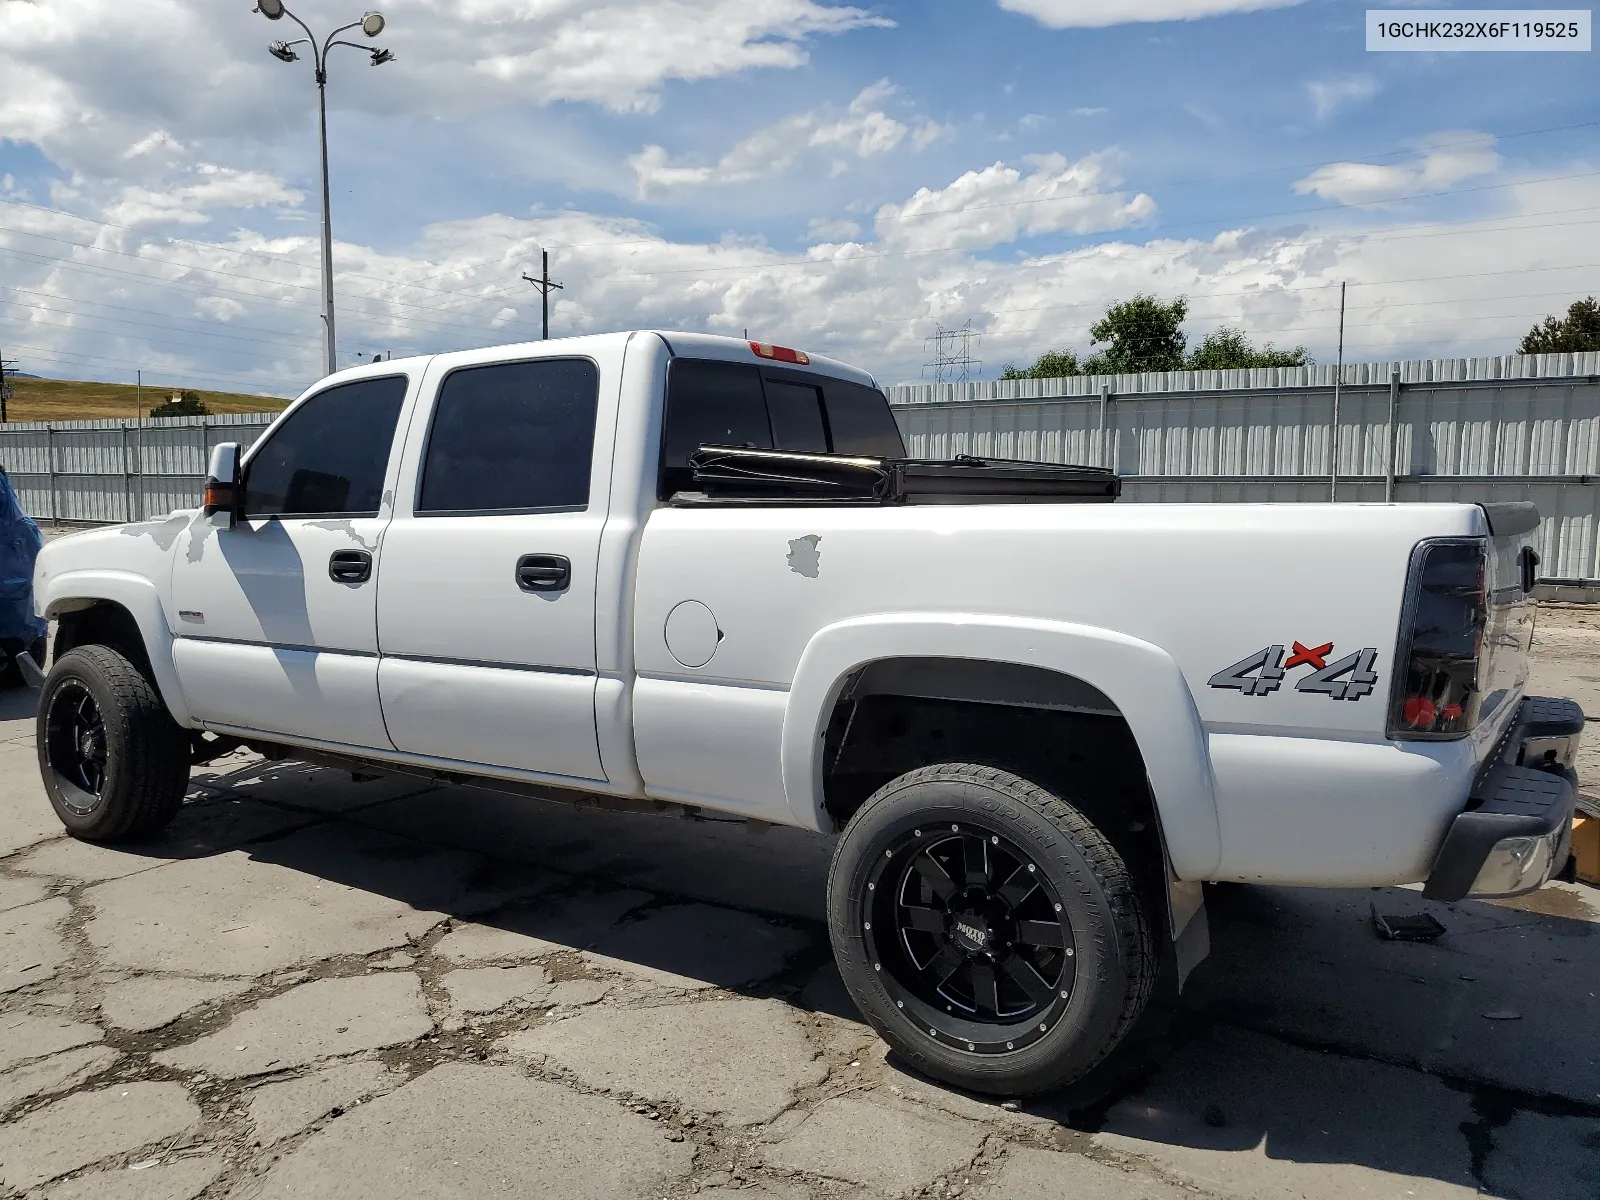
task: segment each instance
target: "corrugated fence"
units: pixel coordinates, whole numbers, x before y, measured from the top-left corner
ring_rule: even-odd
[[[1235,372],[1196,372],[892,387],[887,390],[913,456],[936,458],[961,454],[1112,465],[1123,477],[1128,501],[1325,501],[1330,493],[1334,368],[1319,366]],[[1344,370],[1337,426],[1339,500],[1535,501],[1545,519],[1540,535],[1544,576],[1572,580],[1600,580],[1600,353],[1348,365]],[[197,504],[211,446],[224,441],[254,442],[272,414],[175,419],[14,424],[0,427],[0,464],[10,472],[26,510],[40,519],[98,522],[137,520]]]
[[[39,520],[109,523],[143,519],[198,505],[212,446],[222,442],[252,443],[276,414],[262,413],[179,418],[8,424],[0,427],[0,466],[8,471],[25,511]]]
[[[1136,502],[1281,502],[1329,500],[1333,468],[1334,368],[1321,366],[1247,371],[1195,372],[953,384],[908,384],[887,389],[912,456],[935,458],[966,454],[1112,466],[1124,479],[1124,499]],[[1600,580],[1600,353],[1349,365],[1340,387],[1337,428],[1337,498],[1342,501],[1535,501],[1544,519],[1539,538],[1545,578]]]

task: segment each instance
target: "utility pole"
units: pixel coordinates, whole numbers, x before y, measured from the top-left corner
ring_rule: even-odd
[[[12,389],[7,380],[7,376],[16,374],[17,362],[13,361],[7,362],[0,353],[0,423],[7,423],[9,418],[8,413],[8,403],[12,396]]]
[[[144,418],[144,408],[142,398],[142,369],[136,370],[137,408],[137,417]]]
[[[1330,435],[1330,502],[1337,502],[1337,484],[1339,429],[1339,417],[1342,383],[1342,372],[1344,353],[1345,307],[1346,283],[1341,281],[1339,330],[1337,360]]]
[[[548,250],[542,250],[542,269],[541,276],[537,278],[524,273],[522,279],[540,289],[542,301],[542,340],[549,340],[549,295],[552,290],[563,290],[565,285],[551,281],[549,271],[549,257]]]

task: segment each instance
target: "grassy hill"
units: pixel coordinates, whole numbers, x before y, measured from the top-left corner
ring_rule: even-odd
[[[139,390],[131,385],[11,377],[9,381],[15,394],[6,406],[9,421],[61,421],[87,419],[128,418],[147,415],[150,408],[170,400],[177,388],[144,386],[141,399]],[[248,395],[194,389],[212,413],[274,412],[282,410],[289,401],[277,397]]]

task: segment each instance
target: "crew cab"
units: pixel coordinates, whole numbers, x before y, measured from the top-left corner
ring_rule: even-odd
[[[1208,948],[1201,885],[1209,880],[1331,886],[1425,883],[1429,896],[1507,895],[1538,888],[1566,865],[1581,711],[1567,699],[1525,697],[1537,515],[1530,504],[1120,504],[1116,476],[1089,468],[970,459],[911,461],[883,394],[865,371],[786,348],[698,334],[632,332],[382,362],[325,378],[284,412],[252,447],[216,446],[202,509],[57,540],[39,555],[33,594],[57,629],[39,710],[39,761],[51,802],[71,834],[104,842],[152,835],[178,808],[190,768],[237,746],[357,770],[411,773],[536,797],[715,812],[837,835],[827,904],[838,967],[861,1011],[903,1056],[938,1078],[993,1093],[1034,1093],[1078,1078],[1116,1046],[1161,978],[1178,980]]]

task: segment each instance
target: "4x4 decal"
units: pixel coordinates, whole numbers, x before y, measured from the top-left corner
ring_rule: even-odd
[[[1377,648],[1367,647],[1330,663],[1334,642],[1309,647],[1295,640],[1288,658],[1282,645],[1272,645],[1254,653],[1211,676],[1208,682],[1212,688],[1240,691],[1243,695],[1259,697],[1270,695],[1281,688],[1288,670],[1307,665],[1313,669],[1296,682],[1295,690],[1303,693],[1327,695],[1330,699],[1357,701],[1373,692],[1378,682],[1375,668]]]

